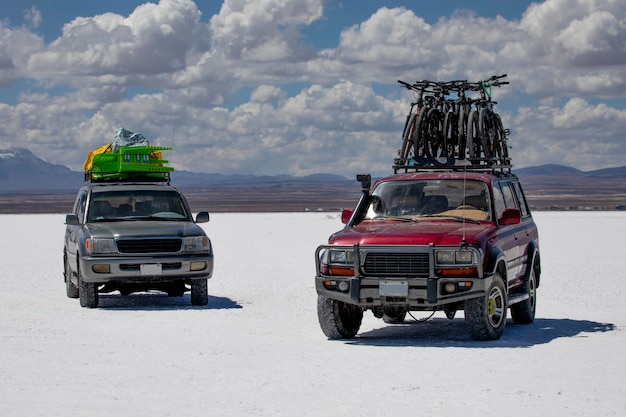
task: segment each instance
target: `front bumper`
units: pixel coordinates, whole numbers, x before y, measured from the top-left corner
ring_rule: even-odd
[[[140,257],[100,257],[84,256],[80,258],[80,266],[81,276],[84,281],[90,283],[125,282],[147,282],[170,281],[182,279],[206,279],[211,278],[213,270],[213,254],[206,255],[195,255],[156,257],[152,256]],[[102,269],[102,265],[108,265],[109,272],[94,272]],[[204,268],[199,268],[204,262]]]
[[[482,252],[476,248],[466,248],[474,252],[479,262],[475,265],[476,274],[472,276],[440,276],[435,261],[435,250],[445,250],[452,249],[433,246],[386,245],[382,246],[354,245],[353,247],[332,245],[321,245],[316,252],[316,271],[315,284],[318,295],[366,308],[385,306],[397,306],[412,310],[434,310],[444,305],[484,296],[492,281],[492,276],[484,274],[482,270]],[[343,248],[353,249],[353,263],[348,265],[354,272],[353,276],[335,275],[328,271],[322,272],[323,251]],[[390,262],[395,259],[409,260],[413,254],[418,254],[423,261],[420,271],[408,273]],[[389,256],[389,272],[378,269],[374,273],[368,269],[366,258],[369,254],[375,254],[379,260],[382,254],[394,254]]]
[[[448,304],[484,296],[487,288],[491,285],[491,277],[479,278],[449,278],[441,279],[435,278],[373,279],[369,278],[325,276],[315,276],[315,284],[318,295],[366,308],[382,306],[400,306],[412,310],[427,310]],[[471,290],[457,293],[446,294],[443,289],[447,283],[457,284],[471,282]],[[347,283],[347,290],[342,292],[338,289],[342,281]],[[393,288],[395,281],[400,291],[389,291],[388,288]],[[406,285],[406,293],[401,289]]]

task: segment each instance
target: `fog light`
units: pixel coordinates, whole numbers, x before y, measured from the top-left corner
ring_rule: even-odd
[[[348,282],[344,281],[342,281],[338,283],[338,289],[343,292],[347,292],[349,288],[349,286]]]
[[[455,292],[456,288],[456,285],[453,283],[447,283],[444,285],[444,289],[446,293],[451,293]]]
[[[110,266],[107,264],[95,264],[93,265],[92,266],[92,271],[96,273],[110,273]]]
[[[203,270],[205,269],[207,264],[206,263],[205,261],[194,261],[190,263],[190,270],[193,271],[198,271]]]

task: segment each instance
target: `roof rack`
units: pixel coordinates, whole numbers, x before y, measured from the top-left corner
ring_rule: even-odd
[[[495,172],[510,173],[512,166],[510,158],[469,158],[465,159],[438,157],[430,158],[413,158],[407,159],[395,158],[392,167],[395,174],[402,173],[412,173],[430,171],[462,171],[485,172]]]
[[[91,169],[85,171],[85,181],[96,182],[121,182],[125,181],[146,182],[170,182],[170,173],[175,169],[164,165],[169,162],[161,158],[161,151],[166,150],[171,150],[171,147],[149,146],[121,146],[117,152],[106,152],[93,155],[91,163]]]

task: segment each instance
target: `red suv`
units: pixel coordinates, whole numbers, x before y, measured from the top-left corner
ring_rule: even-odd
[[[536,292],[540,282],[540,258],[538,232],[518,178],[513,173],[494,170],[476,171],[436,171],[396,174],[380,179],[372,187],[370,175],[357,175],[362,187],[362,195],[355,209],[342,211],[344,229],[330,236],[328,244],[319,246],[316,251],[316,285],[319,323],[325,335],[331,339],[355,337],[359,330],[364,311],[371,310],[375,316],[389,323],[401,323],[410,311],[443,311],[450,320],[458,310],[463,310],[470,337],[477,340],[499,339],[504,329],[509,308],[514,323],[524,324],[533,322],[536,308]]]

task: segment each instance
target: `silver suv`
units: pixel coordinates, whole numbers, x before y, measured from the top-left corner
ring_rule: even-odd
[[[94,183],[88,182],[78,192],[72,213],[66,215],[66,228],[63,253],[64,273],[67,296],[71,298],[79,298],[81,306],[93,308],[98,306],[100,293],[117,291],[124,296],[138,291],[157,290],[165,292],[171,296],[182,296],[190,290],[191,305],[204,305],[208,304],[207,279],[211,278],[213,269],[213,254],[210,240],[198,223],[209,222],[209,212],[199,212],[194,219],[186,199],[178,189],[170,185],[147,183]]]

